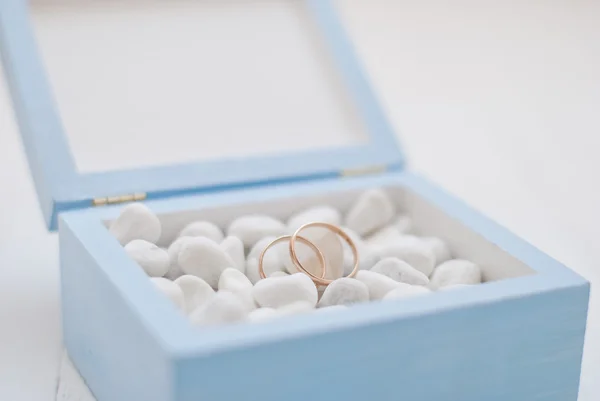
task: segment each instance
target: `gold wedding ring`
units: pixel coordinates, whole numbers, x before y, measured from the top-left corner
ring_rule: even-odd
[[[320,278],[316,277],[318,279],[323,279],[326,274],[326,265],[325,258],[323,254],[319,248],[306,238],[296,235],[296,239],[308,246],[316,253],[320,264],[322,273]],[[259,275],[262,279],[266,278],[263,265],[264,257],[267,251],[272,247],[277,244],[286,240],[291,240],[292,236],[287,235],[275,239],[264,248],[259,257],[258,264]],[[314,281],[313,275],[309,273],[303,268],[301,268],[304,272],[309,274]],[[297,263],[294,265],[298,267]]]
[[[357,273],[359,269],[359,259],[358,250],[354,242],[348,234],[338,227],[332,224],[323,222],[312,222],[303,225],[299,228],[291,235],[286,235],[275,239],[264,248],[259,257],[258,262],[258,268],[261,279],[266,278],[263,263],[266,252],[272,247],[280,242],[289,241],[289,252],[291,259],[298,271],[308,275],[317,286],[326,286],[332,283],[336,279],[327,279],[325,278],[328,267],[325,257],[321,250],[312,242],[306,238],[300,235],[301,231],[311,227],[321,227],[333,232],[338,236],[343,238],[350,247],[354,258],[354,266],[352,272],[347,277],[354,277]],[[296,252],[296,240],[310,247],[317,255],[321,269],[321,274],[318,276],[312,273],[305,268],[300,261]]]
[[[326,286],[332,283],[336,279],[325,279],[326,264],[323,263],[324,268],[321,277],[316,276],[304,268],[298,258],[296,252],[296,240],[300,240],[300,242],[307,244],[307,240],[299,235],[303,229],[311,227],[321,227],[329,230],[333,232],[337,235],[343,238],[350,247],[352,251],[354,260],[354,266],[352,272],[346,277],[354,277],[358,271],[359,267],[359,257],[357,248],[350,236],[341,229],[335,225],[323,222],[312,222],[303,225],[299,228],[290,236],[289,245],[289,253],[295,266],[304,273],[311,277],[312,280],[318,285]],[[312,244],[311,249],[319,249],[311,243]]]

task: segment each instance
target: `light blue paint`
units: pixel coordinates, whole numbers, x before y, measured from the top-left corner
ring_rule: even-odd
[[[404,160],[389,124],[369,86],[334,10],[327,0],[307,1],[307,6],[312,10],[341,75],[366,124],[370,140],[366,145],[312,151],[294,152],[272,156],[227,159],[99,173],[81,174],[76,169],[37,48],[29,19],[26,0],[2,0],[0,4],[0,46],[8,83],[43,212],[50,229],[56,229],[56,218],[59,212],[91,206],[92,198],[143,192],[147,192],[150,199],[225,189],[232,187],[261,185],[265,183],[304,179],[316,179],[333,176],[343,169],[379,165],[400,168]]]
[[[430,296],[396,302],[363,304],[338,313],[306,315],[257,325],[235,325],[197,331],[155,290],[101,225],[99,220],[117,216],[119,207],[97,208],[63,214],[61,229],[64,304],[78,303],[78,310],[65,309],[65,330],[69,352],[97,395],[103,392],[102,400],[126,400],[121,395],[123,383],[112,381],[122,377],[134,378],[127,366],[121,366],[124,338],[131,342],[143,334],[142,344],[156,344],[141,360],[161,364],[160,371],[169,372],[172,383],[156,382],[140,388],[133,382],[127,393],[129,399],[149,399],[169,385],[167,401],[191,401],[201,396],[212,401],[248,399],[249,394],[264,401],[312,399],[317,385],[320,399],[375,400],[504,400],[575,401],[577,396],[590,284],[576,274],[420,177],[406,172],[289,184],[266,188],[249,188],[226,192],[146,202],[156,213],[163,213],[349,190],[401,185],[417,193],[532,268],[538,274],[489,283],[464,290],[435,293]],[[146,328],[131,335],[128,327],[117,337],[110,328],[115,326],[117,317],[103,311],[101,301],[110,296],[110,306],[131,314],[127,325],[140,325]],[[93,367],[99,362],[85,355],[84,349],[92,349],[103,358],[100,363],[117,370],[113,376],[104,375]],[[85,327],[86,319],[104,319],[93,331]],[[97,294],[98,288],[80,288],[100,281],[106,294]],[[90,275],[95,279],[84,282],[79,275]],[[236,377],[235,386],[228,381]],[[138,353],[128,356],[136,360]]]

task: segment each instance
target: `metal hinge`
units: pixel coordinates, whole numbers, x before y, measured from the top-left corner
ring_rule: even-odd
[[[358,168],[345,169],[340,171],[340,176],[343,177],[361,176],[362,175],[377,174],[385,172],[387,169],[387,165],[375,165],[373,166],[369,166]]]
[[[135,194],[130,194],[117,196],[96,198],[92,200],[92,206],[102,206],[106,205],[123,203],[130,202],[145,200],[148,194],[145,193],[133,193]]]

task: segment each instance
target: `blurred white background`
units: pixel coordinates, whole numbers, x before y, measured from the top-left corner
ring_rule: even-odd
[[[600,274],[596,268],[600,230],[600,191],[597,177],[600,170],[600,22],[600,3],[590,0],[519,1],[489,0],[478,1],[338,0],[338,6],[371,80],[398,132],[412,169],[420,172],[592,281],[600,283]],[[59,311],[58,243],[56,235],[46,233],[20,141],[3,78],[0,85],[0,264],[0,400],[53,400],[56,388],[61,346]],[[596,401],[600,395],[600,324],[597,317],[600,306],[593,291],[580,397],[580,401]],[[96,99],[108,103],[112,99]]]

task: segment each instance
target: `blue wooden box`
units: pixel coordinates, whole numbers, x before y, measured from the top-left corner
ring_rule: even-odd
[[[62,125],[34,35],[28,5],[22,0],[0,1],[0,43],[3,63],[44,216],[50,231],[59,227],[64,340],[72,360],[99,401],[294,400],[336,400],[575,401],[577,397],[590,284],[565,267],[404,167],[404,160],[383,113],[365,79],[332,5],[327,0],[280,1],[275,4],[306,12],[312,18],[362,123],[368,140],[351,145],[267,155],[103,171],[84,171]],[[447,240],[456,256],[472,260],[484,267],[485,285],[396,302],[363,304],[337,313],[289,317],[259,325],[233,325],[198,331],[151,284],[105,227],[128,201],[143,201],[159,215],[164,228],[161,241],[168,243],[189,220],[205,218],[222,225],[239,215],[260,211],[284,218],[305,207],[326,202],[346,210],[362,190],[381,186],[414,220],[418,230]],[[215,140],[219,133],[200,135],[204,143]],[[235,26],[251,17],[245,13]],[[280,14],[268,12],[273,21]]]

